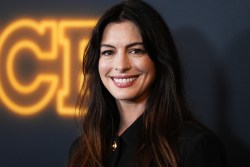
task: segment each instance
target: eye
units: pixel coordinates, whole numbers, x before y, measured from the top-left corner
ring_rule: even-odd
[[[105,56],[109,56],[114,55],[115,52],[111,50],[104,50],[106,51],[103,51],[102,50],[101,55]]]
[[[129,52],[129,53],[134,54],[141,55],[146,53],[144,49],[140,49],[136,48],[138,49],[131,49]]]

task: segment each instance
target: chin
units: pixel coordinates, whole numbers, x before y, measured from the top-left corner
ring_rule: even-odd
[[[137,98],[134,96],[130,96],[127,94],[124,95],[113,95],[113,97],[117,100],[122,100],[129,101],[133,101],[133,99]]]

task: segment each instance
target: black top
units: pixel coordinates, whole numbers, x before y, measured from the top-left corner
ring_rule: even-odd
[[[126,129],[120,137],[116,136],[114,139],[114,141],[117,145],[117,146],[113,151],[106,165],[108,167],[131,167],[135,166],[133,158],[137,148],[138,143],[140,140],[140,133],[142,129],[142,116],[141,116],[127,129]]]
[[[180,167],[226,167],[227,163],[225,150],[223,145],[219,139],[214,133],[207,129],[203,127],[199,126],[192,122],[184,122],[184,123],[178,134],[177,141],[178,139],[179,150],[181,158]],[[142,129],[142,117],[139,117],[120,137],[116,136],[114,139],[116,146],[114,146],[114,150],[107,161],[106,167],[131,167],[135,166],[134,155],[136,151],[138,143],[141,139],[140,138],[140,133]],[[157,167],[152,161],[150,167]]]

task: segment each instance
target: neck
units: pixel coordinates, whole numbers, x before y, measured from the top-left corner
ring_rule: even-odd
[[[120,123],[118,132],[118,136],[119,136],[130,126],[131,126],[134,121],[144,112],[145,108],[145,106],[146,102],[136,103],[125,101],[117,101],[117,105],[119,110],[120,118]]]

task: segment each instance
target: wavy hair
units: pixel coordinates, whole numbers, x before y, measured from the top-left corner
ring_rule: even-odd
[[[105,165],[108,155],[111,150],[112,140],[118,129],[119,123],[119,112],[114,97],[107,91],[102,82],[98,70],[98,63],[100,55],[100,45],[105,27],[110,23],[115,22],[121,22],[125,20],[132,21],[139,29],[143,42],[144,47],[152,60],[155,64],[156,72],[156,77],[143,114],[143,134],[136,157],[137,166],[148,167],[152,160],[158,167],[177,167],[179,163],[179,156],[176,136],[179,128],[185,120],[193,120],[192,116],[189,111],[184,98],[183,88],[180,64],[176,47],[168,27],[158,12],[146,3],[140,0],[126,0],[112,7],[103,14],[94,28],[89,42],[84,53],[83,66],[83,70],[84,80],[78,102],[78,104],[81,110],[82,134],[79,140],[79,147],[76,148],[68,163],[68,167],[101,167]]]

